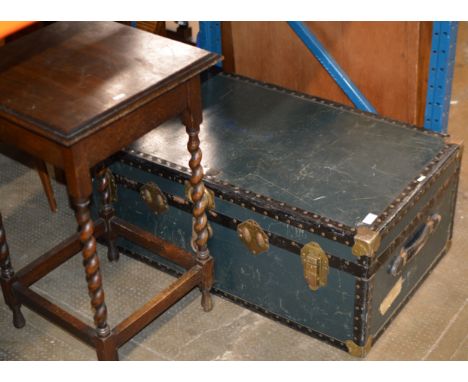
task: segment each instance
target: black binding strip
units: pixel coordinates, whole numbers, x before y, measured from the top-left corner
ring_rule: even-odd
[[[316,331],[310,328],[283,317],[267,311],[267,310],[257,305],[253,304],[238,297],[213,287],[211,291],[217,295],[226,299],[263,316],[281,323],[293,329],[301,332],[331,345],[342,350],[347,352],[348,349],[345,343],[337,339]],[[145,263],[157,269],[176,277],[181,276],[182,273],[172,269],[156,261],[120,246],[118,248],[120,252],[132,258]]]
[[[443,138],[448,136],[447,134],[443,134],[433,131],[427,129],[423,129],[411,124],[395,120],[373,113],[354,108],[354,107],[338,103],[330,100],[288,89],[275,85],[252,79],[238,74],[226,73],[225,72],[217,74],[225,77],[232,78],[236,80],[251,84],[270,90],[276,91],[282,93],[298,98],[307,100],[316,103],[327,106],[334,109],[344,110],[353,114],[377,121],[386,122],[397,126],[416,130],[426,135],[442,137]]]
[[[368,331],[367,328],[367,320],[369,309],[368,299],[370,282],[367,280],[360,278],[356,278],[355,289],[354,311],[353,320],[353,340],[356,344],[360,346],[364,346],[367,340]]]
[[[362,277],[368,272],[365,268],[358,265],[358,264],[347,261],[327,253],[326,252],[329,262],[329,266],[348,273],[356,277]],[[275,246],[293,253],[299,256],[303,245],[273,233],[265,231],[271,244]],[[240,220],[231,218],[218,212],[211,210],[206,211],[209,220],[235,231],[238,224],[243,222]],[[169,205],[173,206],[186,212],[191,214],[192,208],[192,204],[184,199],[167,193],[163,191],[163,192],[167,199]],[[117,184],[134,191],[139,192],[143,184],[139,182],[129,179],[119,174],[113,174]]]
[[[426,220],[430,211],[445,195],[446,190],[457,180],[459,171],[457,169],[444,183],[438,190],[436,194],[419,212],[415,217],[388,246],[383,253],[372,261],[367,268],[367,273],[363,276],[366,278],[371,278],[388,259],[390,256],[394,255],[395,251],[408,237],[414,230]]]
[[[309,232],[316,233],[331,240],[350,246],[354,244],[354,236],[356,229],[334,221],[330,219],[322,217],[317,214],[301,209],[259,194],[254,193],[223,181],[218,181],[212,176],[206,175],[204,178],[204,183],[218,198],[241,206],[284,223],[291,225]],[[116,157],[120,162],[140,169],[146,172],[157,174],[162,177],[181,184],[190,178],[190,170],[186,168],[147,154],[132,149],[128,149]]]
[[[337,269],[348,273],[356,277],[366,279],[371,278],[388,259],[393,254],[395,250],[419,224],[421,224],[426,215],[429,211],[444,195],[446,190],[456,177],[458,172],[454,172],[439,190],[435,197],[428,202],[421,210],[419,214],[405,228],[402,232],[387,248],[384,253],[380,256],[369,266],[362,264],[357,264],[340,258],[326,252],[330,266]],[[265,231],[269,238],[270,243],[278,247],[298,255],[303,245],[295,242],[276,234]],[[238,224],[242,222],[215,211],[210,210],[206,212],[209,220],[231,229],[236,230]],[[191,211],[191,203],[179,197],[163,192],[167,199],[169,204],[190,213]],[[117,183],[128,189],[139,192],[143,184],[118,174],[114,174]]]
[[[389,232],[414,205],[422,196],[426,194],[439,177],[443,175],[446,169],[452,165],[457,159],[455,154],[458,149],[457,145],[446,145],[425,168],[421,172],[416,178],[411,181],[408,185],[389,205],[378,217],[375,222],[371,227],[372,230],[381,232],[382,237]],[[420,176],[426,176],[422,182],[417,181]]]
[[[218,181],[212,176],[206,175],[205,183],[219,199],[227,201],[282,222],[310,232],[319,234],[323,237],[350,246],[354,245],[354,237],[356,229],[309,212],[235,186],[228,183]],[[382,231],[382,236],[389,232],[418,200],[429,191],[432,185],[456,159],[454,154],[459,148],[455,145],[446,145],[436,156],[434,160],[426,166],[421,174],[426,175],[426,181],[418,182],[416,177],[376,220],[375,224],[370,228],[376,231]],[[135,150],[129,149],[128,151],[122,152],[116,157],[119,161],[130,166],[138,168],[146,172],[157,174],[162,177],[181,184],[190,178],[189,169]],[[357,260],[361,267],[369,267],[375,260],[363,257]]]

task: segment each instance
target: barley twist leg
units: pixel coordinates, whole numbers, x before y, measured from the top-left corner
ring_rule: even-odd
[[[212,284],[213,262],[208,250],[207,243],[209,238],[207,217],[205,212],[207,205],[207,199],[203,179],[203,169],[201,165],[202,153],[200,148],[199,133],[199,124],[187,124],[187,132],[189,136],[187,147],[191,155],[189,163],[192,173],[190,181],[192,188],[192,192],[191,196],[193,203],[194,230],[196,235],[195,243],[196,249],[196,262],[204,268],[201,285],[202,299],[202,305],[205,311],[210,311],[212,308],[212,300],[209,292],[211,288]]]
[[[115,239],[116,239],[116,235],[112,232],[111,220],[115,213],[115,211],[111,203],[110,180],[110,176],[109,172],[105,166],[101,166],[97,173],[98,185],[98,190],[101,196],[101,203],[100,216],[105,220],[106,235],[105,237],[107,242],[108,252],[108,257],[109,261],[118,261],[119,257],[119,253],[117,247]]]
[[[15,278],[14,270],[11,263],[8,245],[6,239],[6,235],[1,214],[0,215],[0,281],[5,302],[13,312],[13,323],[16,328],[22,328],[25,324],[25,320],[20,309],[21,305],[16,298],[12,289],[12,285]]]
[[[89,204],[89,198],[82,200],[75,200],[74,203],[76,210],[75,214],[80,230],[80,240],[82,244],[82,248],[83,264],[85,268],[86,278],[92,307],[94,314],[94,321],[96,328],[97,335],[100,337],[107,337],[110,333],[110,329],[107,323],[107,310],[104,297],[104,293],[102,285],[102,279],[99,267],[99,259],[96,252],[96,241],[94,237],[94,225],[90,217]]]

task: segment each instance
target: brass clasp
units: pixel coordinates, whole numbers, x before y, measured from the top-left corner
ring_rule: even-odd
[[[140,194],[142,198],[151,210],[156,214],[161,214],[167,211],[169,207],[167,199],[164,194],[156,184],[152,182],[148,182],[142,186],[140,190]]]
[[[329,265],[328,259],[325,253],[318,243],[314,242],[310,242],[303,247],[300,254],[304,272],[304,276],[311,290],[314,291],[327,284]]]
[[[269,239],[267,235],[256,221],[250,219],[240,223],[237,227],[237,232],[240,239],[245,244],[252,254],[257,255],[268,250],[269,248]]]

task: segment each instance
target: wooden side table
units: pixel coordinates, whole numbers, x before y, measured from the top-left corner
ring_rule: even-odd
[[[12,309],[14,327],[21,328],[26,324],[19,307],[25,305],[95,348],[99,360],[118,360],[117,349],[196,286],[202,289],[202,305],[207,312],[212,306],[209,290],[212,284],[213,262],[207,248],[208,232],[205,211],[207,200],[205,196],[198,133],[202,118],[199,73],[217,62],[220,56],[202,50],[116,23],[106,22],[88,23],[64,22],[51,25],[2,48],[0,56],[0,133],[2,140],[40,159],[64,169],[70,197],[75,208],[79,231],[16,273],[11,264],[4,228],[0,218],[0,251],[1,285],[6,304]],[[116,217],[110,202],[108,180],[102,161],[167,120],[180,115],[189,137],[187,146],[191,156],[190,162],[196,251],[195,256]],[[118,260],[115,237],[122,236],[175,262],[187,270],[178,280],[112,329],[108,325],[103,285],[96,248],[96,238],[101,236],[107,240],[109,260]],[[95,323],[93,328],[30,289],[31,285],[81,251]],[[96,168],[103,204],[99,220],[92,222],[89,206],[92,189],[91,168]]]

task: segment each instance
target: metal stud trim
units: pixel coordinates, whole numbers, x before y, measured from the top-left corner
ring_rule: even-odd
[[[367,270],[364,268],[356,264],[342,259],[333,255],[326,253],[329,262],[329,266],[348,273],[354,276],[360,277],[367,274]],[[265,231],[269,241],[273,245],[277,247],[288,251],[297,255],[299,255],[303,245],[268,231]],[[231,218],[214,210],[209,210],[206,212],[210,221],[217,223],[233,230],[237,230],[237,226],[243,222],[239,220]],[[169,205],[180,209],[187,212],[191,212],[191,203],[186,200],[170,194],[163,191]],[[130,179],[116,173],[114,174],[117,184],[128,189],[138,192],[143,185],[144,184]]]
[[[370,120],[386,122],[402,127],[408,128],[413,130],[417,130],[426,135],[442,137],[446,137],[448,134],[442,134],[431,130],[423,129],[413,125],[399,121],[398,121],[372,113],[360,110],[350,106],[341,104],[330,100],[322,99],[322,98],[284,88],[246,77],[237,74],[227,73],[221,73],[217,75],[235,79],[237,80],[264,88],[293,96],[302,99],[328,106],[335,109],[344,110],[353,114],[365,117]]]
[[[371,264],[366,257],[360,258],[358,264],[347,261],[326,252],[328,258],[330,267],[349,273],[354,276],[367,279],[377,272],[380,266],[393,254],[395,250],[416,227],[422,220],[416,216],[394,240],[390,243],[382,254]],[[266,231],[271,244],[278,247],[299,255],[302,245],[276,234]],[[238,224],[242,222],[222,214],[214,210],[210,210],[206,212],[209,220],[231,229],[236,230]],[[446,190],[454,179],[458,179],[458,170],[450,176],[434,197],[425,206],[421,208],[419,216],[424,216],[443,196]],[[114,173],[116,183],[126,188],[139,192],[143,184],[116,173]],[[190,213],[191,205],[188,201],[167,193],[163,191],[170,205],[184,210]]]
[[[212,176],[207,175],[204,179],[205,186],[212,190],[217,197],[234,204],[241,205],[246,208],[272,218],[310,232],[319,232],[324,237],[348,245],[353,242],[353,236],[356,230],[345,225],[298,208],[262,195],[256,194],[225,182],[217,180]],[[146,172],[153,173],[175,182],[183,184],[189,177],[189,169],[132,149],[128,149],[121,153],[117,158],[121,163],[144,170]]]

